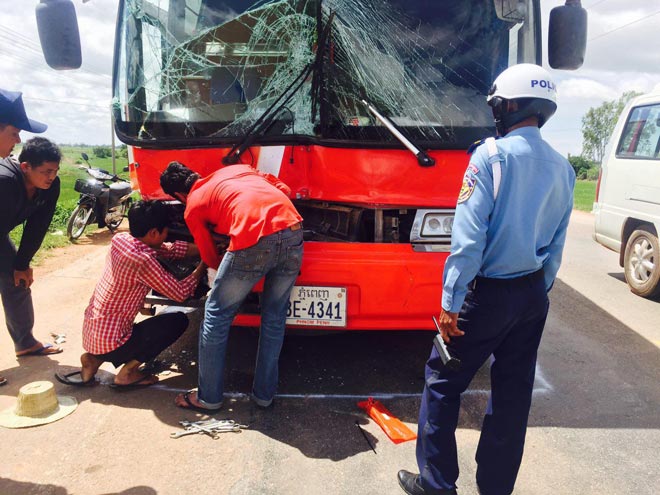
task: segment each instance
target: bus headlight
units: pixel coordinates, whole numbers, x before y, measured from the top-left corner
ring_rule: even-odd
[[[451,235],[454,215],[449,215],[437,213],[431,213],[426,215],[423,221],[420,237],[430,237]]]
[[[455,210],[417,210],[411,233],[411,243],[432,243],[449,244],[451,240],[451,235]]]

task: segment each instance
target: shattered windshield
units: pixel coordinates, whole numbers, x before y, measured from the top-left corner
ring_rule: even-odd
[[[121,4],[113,105],[119,135],[127,142],[165,142],[198,144],[240,141],[267,109],[275,111],[262,136],[264,140],[287,142],[335,140],[353,142],[393,143],[396,139],[371,115],[362,100],[367,101],[399,126],[410,137],[431,146],[462,147],[492,131],[492,117],[484,99],[495,76],[514,61],[520,23],[497,18],[492,0],[289,0],[251,2],[247,0],[126,0]]]

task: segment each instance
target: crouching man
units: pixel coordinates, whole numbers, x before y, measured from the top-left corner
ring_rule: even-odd
[[[81,357],[82,370],[64,375],[56,374],[56,378],[63,383],[79,386],[92,385],[98,369],[103,362],[112,362],[115,367],[121,367],[115,378],[112,386],[116,388],[132,388],[149,386],[159,381],[156,376],[139,371],[139,365],[154,358],[178,339],[188,326],[188,318],[184,313],[178,312],[158,315],[138,323],[133,323],[150,288],[175,301],[183,301],[191,296],[207,266],[201,262],[189,276],[179,281],[161,266],[156,257],[175,259],[199,255],[195,245],[180,241],[165,243],[168,232],[169,213],[165,204],[155,201],[139,201],[128,212],[130,234],[118,233],[113,237],[103,274],[95,289],[84,315],[83,332],[83,346],[86,352]]]

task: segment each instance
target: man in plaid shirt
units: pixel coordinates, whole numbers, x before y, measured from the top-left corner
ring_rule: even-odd
[[[112,362],[115,367],[123,366],[114,379],[115,388],[148,386],[158,382],[156,375],[142,373],[137,367],[152,359],[177,340],[187,327],[188,319],[184,313],[178,312],[159,315],[137,323],[133,323],[149,290],[153,289],[166,297],[180,302],[190,297],[207,267],[202,261],[189,276],[179,281],[161,266],[156,257],[178,259],[188,256],[196,256],[200,253],[195,245],[180,241],[165,243],[168,231],[169,214],[165,205],[157,201],[139,201],[128,212],[130,233],[119,233],[113,237],[103,274],[95,289],[84,315],[83,332],[83,346],[86,351],[81,357],[82,370],[64,375],[56,374],[57,379],[66,384],[80,386],[93,384],[96,371],[103,362]]]

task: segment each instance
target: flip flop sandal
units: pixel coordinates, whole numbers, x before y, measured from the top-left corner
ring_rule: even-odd
[[[63,352],[63,348],[55,347],[51,344],[45,344],[40,348],[29,352],[15,355],[17,358],[29,356],[48,356],[58,354]],[[52,351],[48,351],[48,349],[55,349]]]
[[[176,404],[178,408],[179,407],[183,409],[196,411],[201,413],[210,414],[219,411],[221,408],[221,406],[217,408],[211,408],[201,407],[194,404],[192,402],[190,399],[190,394],[197,391],[193,390],[189,390],[183,394],[183,397],[187,405],[188,406],[183,406]]]
[[[171,369],[171,363],[167,363],[159,360],[153,360],[146,363],[140,367],[138,371],[147,375],[157,375],[163,372]]]
[[[3,386],[7,384],[8,382],[6,378],[2,376],[0,376],[0,386]]]
[[[154,382],[142,383],[146,380],[155,376],[153,375],[148,375],[142,377],[134,382],[127,384],[122,384],[112,383],[108,386],[118,391],[125,391],[146,388],[155,384],[158,383],[158,380]]]
[[[60,382],[67,385],[81,387],[86,387],[95,385],[97,383],[94,376],[87,381],[83,381],[82,378],[81,371],[75,371],[70,373],[63,375],[59,373],[55,373],[55,378]],[[79,376],[80,377],[79,381],[71,378],[75,376]]]

